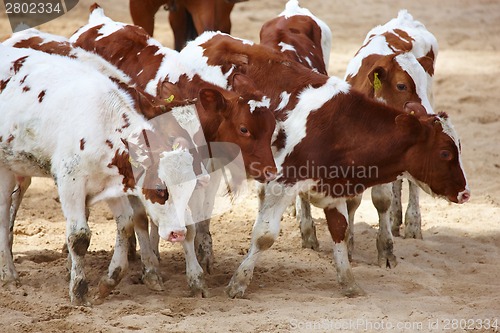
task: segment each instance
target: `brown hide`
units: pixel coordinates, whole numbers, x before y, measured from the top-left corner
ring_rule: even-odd
[[[265,23],[261,29],[260,34],[260,43],[281,53],[281,46],[278,44],[282,42],[294,47],[295,51],[286,51],[282,52],[286,57],[303,65],[309,68],[318,70],[322,74],[327,74],[324,61],[323,52],[321,46],[321,29],[311,17],[303,15],[297,15],[287,18],[280,16]],[[305,59],[309,59],[309,62]]]

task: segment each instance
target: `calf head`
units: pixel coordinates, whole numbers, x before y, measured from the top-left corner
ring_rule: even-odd
[[[275,117],[269,109],[270,100],[254,87],[254,83],[244,75],[238,74],[233,76],[232,85],[234,92],[220,89],[202,89],[199,94],[199,101],[200,105],[211,120],[202,121],[204,133],[211,132],[215,134],[207,141],[228,142],[236,144],[241,151],[247,175],[259,181],[269,181],[275,178],[277,171],[271,149],[271,140],[275,127]],[[228,159],[233,159],[239,152],[228,145]]]
[[[412,53],[398,53],[384,56],[376,55],[369,56],[364,59],[362,67],[358,73],[354,76],[348,75],[346,80],[351,83],[354,88],[360,90],[369,96],[374,98],[398,109],[402,110],[406,102],[414,102],[421,103],[429,113],[434,113],[428,97],[428,75],[427,68],[433,65],[433,60],[428,57],[424,57],[417,59]]]
[[[461,160],[461,145],[458,137],[448,117],[444,112],[437,115],[424,115],[419,117],[405,114],[398,116],[396,120],[397,125],[402,127],[408,134],[413,136],[416,142],[406,153],[406,170],[410,173],[411,177],[423,190],[432,195],[436,195],[455,203],[465,203],[470,198],[470,191]]]
[[[144,131],[139,141],[145,141],[136,143],[128,143],[131,162],[135,180],[140,189],[138,194],[152,220],[159,228],[159,235],[166,240],[174,242],[184,240],[186,231],[186,223],[193,223],[188,206],[188,202],[195,188],[197,181],[196,175],[193,169],[193,158],[187,149],[181,147],[171,150],[160,141],[156,139],[154,133]]]

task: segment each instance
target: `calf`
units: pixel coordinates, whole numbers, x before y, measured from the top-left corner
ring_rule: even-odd
[[[434,114],[432,106],[432,79],[434,72],[434,65],[438,50],[437,40],[420,22],[415,20],[406,10],[401,10],[396,18],[391,20],[384,25],[375,27],[368,33],[362,46],[348,65],[346,73],[346,80],[356,89],[370,97],[402,110],[407,102],[418,102],[423,104],[428,114]],[[380,266],[394,267],[397,263],[393,250],[393,242],[391,230],[391,217],[392,221],[392,231],[395,235],[399,235],[399,227],[402,221],[401,206],[401,189],[402,179],[391,183],[372,187],[372,201],[379,214],[379,229],[377,237],[378,261]],[[405,238],[422,238],[421,227],[421,217],[419,205],[419,190],[416,184],[409,179],[409,199],[405,219]],[[361,196],[349,200],[351,225],[355,212],[361,201]],[[353,231],[350,227],[350,238],[349,245],[351,252],[353,245]]]
[[[173,141],[194,152],[194,169],[197,174],[201,173],[201,156],[194,148],[189,136],[173,116],[179,114],[178,110],[184,110],[193,108],[191,101],[172,100],[158,110],[148,107],[150,101],[156,101],[156,98],[137,88],[129,86],[130,78],[118,69],[97,55],[71,45],[65,38],[38,31],[34,29],[30,29],[15,34],[2,44],[21,48],[31,48],[51,54],[57,54],[76,59],[90,65],[120,84],[122,88],[126,89],[141,107],[140,111],[153,125],[157,129],[164,133],[164,142]],[[151,289],[156,290],[163,290],[162,280],[159,271],[159,263],[150,244],[147,227],[138,224],[135,229],[140,243],[141,251],[141,258],[144,265],[142,281]],[[10,237],[12,242],[13,228],[16,215],[23,196],[30,184],[30,177],[18,177],[18,187],[12,196]],[[199,266],[197,259],[186,252],[186,261],[188,280],[192,282],[191,273],[194,267]],[[129,200],[133,207],[135,216],[145,214],[144,208],[138,200],[130,195]],[[193,238],[187,238],[183,244],[184,248],[189,250],[195,245],[187,243],[193,242]],[[135,250],[135,235],[129,238]],[[205,100],[205,94],[200,94],[200,100]],[[167,110],[175,109],[173,113],[165,114]],[[198,179],[205,181],[206,175],[202,175]],[[134,218],[134,222],[140,222],[138,219]],[[194,228],[192,225],[187,228]]]
[[[346,80],[356,89],[371,97],[403,110],[405,103],[412,101],[422,103],[430,114],[434,113],[431,106],[432,94],[432,80],[435,58],[437,54],[437,40],[420,22],[414,20],[407,11],[401,11],[397,18],[382,26],[378,26],[368,33],[363,46],[348,65]],[[377,238],[378,260],[380,266],[394,267],[397,263],[396,258],[393,253],[393,241],[391,231],[390,215],[396,215],[393,232],[398,234],[401,217],[401,179],[389,184],[377,185],[372,188],[372,200],[379,213],[379,230]],[[298,218],[300,222],[303,247],[317,249],[319,247],[309,205],[302,197],[297,206]],[[418,204],[418,187],[410,181],[410,198],[406,216],[405,236],[421,238],[420,223],[420,214]],[[316,39],[304,37],[310,42],[309,51],[299,47],[306,43],[291,39],[289,48],[295,49],[295,58],[303,58],[320,49],[321,43]],[[348,199],[349,227],[348,243],[350,258],[353,246],[353,226],[355,212],[361,201],[361,195]],[[283,30],[266,23],[262,28],[261,35],[269,36],[265,45],[277,47]],[[321,72],[323,66],[310,62],[298,61],[304,65]],[[393,186],[397,189],[394,198],[395,204],[391,206]],[[311,25],[315,20],[309,19]],[[396,214],[389,209],[396,210]],[[319,59],[319,53],[315,59]]]
[[[66,236],[71,263],[70,294],[71,301],[76,304],[88,304],[88,290],[83,261],[90,241],[91,233],[87,223],[89,205],[105,199],[117,220],[117,241],[108,274],[99,282],[99,296],[107,295],[125,274],[127,267],[128,238],[132,232],[132,211],[126,195],[135,195],[146,208],[154,223],[159,226],[160,234],[172,241],[193,237],[192,232],[186,232],[185,220],[190,221],[187,202],[196,185],[196,176],[193,170],[193,157],[184,149],[173,149],[176,145],[151,146],[158,134],[147,120],[144,109],[151,107],[151,99],[133,99],[127,88],[103,75],[90,66],[69,58],[26,49],[18,49],[0,45],[0,181],[2,190],[0,208],[0,279],[5,283],[19,281],[9,246],[9,210],[16,177],[53,177],[56,182],[63,212],[67,221]],[[202,270],[198,265],[198,271],[193,273],[198,287],[202,287]],[[156,115],[168,111],[165,105],[159,105]]]
[[[230,14],[236,2],[246,1],[248,0],[205,0],[201,1],[193,0],[130,0],[129,4],[131,16],[134,24],[140,26],[145,29],[150,36],[153,36],[154,28],[154,16],[161,6],[165,6],[169,11],[169,22],[174,34],[174,44],[177,51],[181,50],[189,40],[196,38],[199,34],[205,31],[220,31],[229,33],[231,29],[231,25]]]
[[[277,17],[265,23],[262,27],[260,33],[260,44],[267,46],[280,52],[288,58],[322,74],[327,75],[331,45],[332,34],[330,29],[327,24],[312,14],[308,9],[300,7],[297,0],[290,0],[287,3],[284,11]]]
[[[217,142],[232,142],[240,147],[247,174],[259,181],[268,181],[274,179],[276,170],[270,146],[275,124],[274,116],[268,108],[268,100],[245,75],[237,75],[230,85],[234,91],[225,90],[229,87],[226,76],[219,70],[204,72],[197,70],[198,59],[196,54],[181,57],[179,53],[162,46],[139,27],[116,22],[105,16],[101,8],[93,5],[88,24],[77,31],[70,39],[75,45],[97,53],[132,77],[135,83],[150,93],[162,98],[192,98],[208,88],[219,91],[224,98],[214,96],[213,104],[227,107],[227,111],[218,113],[208,112],[205,105],[197,103],[197,111],[206,141],[213,148]],[[204,191],[196,191],[191,206],[196,221],[204,221],[197,224],[197,228],[205,228],[209,221],[217,182],[220,177],[213,175],[210,186]],[[209,272],[213,257],[212,252],[201,251],[200,263]],[[197,248],[206,248],[211,241],[205,232],[197,234]],[[199,239],[198,235],[204,235],[204,239]],[[193,134],[195,141],[199,134]],[[201,131],[194,129],[196,133]]]
[[[312,14],[308,9],[300,7],[297,0],[290,0],[287,3],[284,11],[277,17],[265,23],[261,29],[260,34],[260,44],[276,50],[291,60],[301,64],[314,71],[327,75],[331,45],[332,34],[328,25]],[[316,231],[312,217],[310,205],[306,198],[298,196],[295,203],[297,219],[300,225],[301,235],[303,248],[319,249],[319,243],[316,236]]]
[[[345,238],[348,225],[346,197],[357,195],[368,187],[392,181],[404,175],[414,180],[428,192],[455,203],[464,203],[469,199],[470,193],[461,162],[459,139],[446,114],[426,115],[420,103],[407,103],[404,112],[375,101],[352,89],[348,83],[337,78],[322,75],[288,59],[264,46],[257,45],[219,33],[205,33],[185,47],[180,54],[202,54],[206,72],[220,70],[229,77],[239,71],[244,72],[254,80],[259,88],[268,95],[280,129],[274,144],[276,149],[275,158],[280,176],[264,186],[260,194],[260,207],[253,230],[250,250],[230,281],[227,291],[230,297],[241,297],[249,284],[258,256],[271,246],[279,233],[279,225],[282,214],[287,206],[299,193],[306,194],[312,203],[324,209],[329,230],[334,242],[334,258],[338,279],[345,295],[352,296],[363,294],[362,289],[356,284],[349,262]],[[279,77],[270,77],[265,73],[280,73]]]

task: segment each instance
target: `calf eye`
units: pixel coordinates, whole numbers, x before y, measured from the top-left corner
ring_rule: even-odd
[[[452,158],[452,153],[450,151],[446,150],[441,150],[440,153],[440,158],[444,160],[451,160]]]
[[[243,126],[240,126],[240,133],[242,133],[244,135],[249,135],[249,132],[247,128]]]
[[[398,83],[396,86],[399,91],[406,91],[407,89],[407,88],[406,84],[402,83]]]

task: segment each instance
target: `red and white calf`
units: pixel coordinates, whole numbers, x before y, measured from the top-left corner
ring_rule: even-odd
[[[362,47],[348,65],[346,80],[357,90],[372,98],[382,101],[393,107],[403,110],[405,103],[414,101],[423,104],[430,115],[434,113],[431,105],[432,97],[432,78],[434,71],[434,64],[438,49],[435,37],[419,22],[413,19],[407,11],[401,11],[397,17],[385,25],[376,27],[369,32]],[[395,234],[399,234],[399,226],[401,222],[401,179],[389,184],[379,185],[372,187],[372,200],[379,213],[379,230],[377,240],[379,266],[393,267],[398,263],[393,253],[393,244],[390,215],[397,217],[392,225]],[[319,245],[310,211],[310,205],[303,199],[297,202],[297,217],[300,222],[303,247],[317,249]],[[418,187],[409,180],[410,198],[406,216],[405,236],[421,238],[420,221],[420,212],[418,204]],[[361,195],[348,200],[349,222],[349,252],[352,253],[354,215],[361,201]],[[266,45],[276,47],[283,29],[265,23],[261,35],[271,36]],[[296,45],[297,41],[292,39],[290,48],[296,48],[297,57],[304,57],[315,51],[317,59],[322,54],[317,52],[321,44],[310,38],[310,51],[303,50]],[[314,67],[302,61],[303,65],[321,72],[322,66]],[[397,189],[393,199],[393,186]]]
[[[330,55],[332,34],[328,25],[312,14],[308,9],[300,7],[297,0],[290,0],[286,5],[285,10],[276,18],[265,23],[261,29],[260,34],[260,43],[281,52],[284,56],[309,68],[322,74],[328,75],[329,55]],[[319,249],[319,243],[316,236],[316,231],[312,217],[310,204],[305,197],[298,196],[295,203],[297,221],[300,225],[301,235],[303,248]]]
[[[364,293],[355,281],[348,258],[348,252],[345,240],[348,224],[346,197],[357,195],[369,187],[393,181],[399,177],[406,176],[416,181],[428,192],[456,203],[464,203],[469,199],[470,193],[461,162],[459,139],[446,114],[430,115],[421,112],[423,105],[416,103],[408,103],[403,112],[371,99],[352,89],[348,83],[337,78],[319,74],[263,46],[244,41],[219,33],[205,33],[186,46],[180,53],[203,55],[200,61],[205,63],[205,71],[221,71],[230,77],[237,71],[245,72],[269,98],[280,130],[274,143],[276,149],[275,158],[279,171],[279,177],[263,186],[261,195],[258,216],[254,225],[250,250],[232,278],[227,290],[230,297],[241,297],[250,282],[258,256],[272,245],[279,233],[280,220],[285,209],[299,193],[306,194],[313,204],[324,209],[329,230],[334,242],[334,258],[338,280],[346,296],[354,296]],[[269,77],[268,73],[281,73],[278,77]]]
[[[197,54],[191,54],[181,57],[178,52],[164,47],[139,27],[116,22],[105,16],[101,8],[93,6],[88,23],[69,38],[76,45],[100,55],[130,76],[138,86],[152,94],[162,98],[195,98],[199,92],[209,88],[219,91],[224,98],[213,98],[213,104],[220,108],[225,107],[223,112],[209,112],[204,104],[197,103],[197,111],[202,129],[194,128],[191,133],[195,142],[201,137],[212,147],[218,142],[228,142],[236,144],[241,150],[247,175],[259,181],[267,181],[275,178],[276,170],[271,150],[271,139],[275,126],[274,116],[268,108],[268,99],[257,89],[252,81],[244,75],[235,76],[231,85],[233,91],[226,90],[229,86],[226,76],[218,68],[214,71],[198,71],[199,58]],[[195,192],[190,204],[194,219],[203,222],[197,223],[196,227],[206,230],[212,212],[213,202],[220,178],[220,173],[212,173],[209,186]],[[197,233],[196,241],[201,265],[209,272],[213,260],[210,243],[210,235],[206,232]],[[153,229],[151,233],[154,244],[158,242]],[[202,234],[202,240],[197,236]]]
[[[31,48],[51,54],[57,54],[76,59],[89,65],[105,74],[129,92],[136,103],[141,106],[139,110],[162,135],[162,139],[165,144],[178,144],[194,153],[194,169],[196,174],[202,174],[197,178],[202,183],[207,181],[207,175],[203,173],[200,166],[201,156],[197,152],[186,130],[180,126],[179,121],[174,116],[194,108],[190,101],[173,100],[158,108],[152,108],[149,104],[157,99],[138,88],[129,86],[130,78],[98,55],[73,46],[63,37],[41,32],[34,29],[29,29],[14,35],[3,43],[9,45],[20,48]],[[159,269],[159,262],[150,243],[147,228],[139,224],[135,229],[141,248],[141,259],[144,265],[142,281],[152,290],[163,290],[163,285]],[[201,269],[193,252],[194,244],[194,237],[188,237],[182,242],[186,258],[186,269],[188,281],[194,292],[205,292],[203,283],[191,283],[201,279],[198,273]],[[11,215],[11,240],[15,217],[23,196],[31,181],[30,177],[21,177],[21,181],[12,198]],[[139,215],[147,216],[144,207],[136,197],[128,196],[134,212],[134,222],[141,222],[135,217]],[[183,241],[183,236],[179,235],[174,239],[168,234],[161,234],[167,240]],[[207,94],[200,94],[199,99],[204,104],[209,104],[206,100]],[[194,234],[194,226],[189,224],[187,228],[189,234]],[[106,289],[101,288],[100,298],[107,296]],[[135,251],[135,236],[131,237],[133,247]],[[219,92],[211,91],[210,97]],[[166,111],[174,110],[167,116]]]
[[[435,60],[438,52],[438,46],[437,41],[433,34],[428,31],[422,23],[416,20],[405,10],[401,10],[396,18],[383,25],[375,27],[368,33],[362,46],[348,65],[346,72],[346,80],[356,89],[370,97],[402,110],[407,102],[417,102],[422,104],[428,114],[434,114],[432,103],[433,98],[432,87]],[[371,194],[373,203],[379,213],[379,229],[377,238],[378,262],[380,266],[394,267],[397,263],[393,250],[393,241],[392,234],[399,235],[399,228],[402,222],[401,193],[402,180],[398,180],[390,184],[386,184],[373,187]],[[409,199],[405,219],[405,238],[422,238],[421,227],[421,217],[419,205],[419,187],[409,180]],[[349,200],[349,213],[352,225],[355,212],[361,201],[361,196]],[[353,231],[351,227],[349,244],[351,251],[353,246]]]
[[[332,34],[330,29],[327,24],[312,14],[308,9],[300,7],[297,0],[290,0],[287,3],[284,11],[277,17],[265,23],[261,29],[260,34],[260,44],[270,47],[280,52],[288,58],[322,74],[327,74],[331,49]]]
[[[0,45],[0,274],[0,279],[5,283],[18,281],[9,244],[9,212],[12,192],[16,183],[16,177],[52,177],[56,181],[61,204],[67,222],[66,233],[71,269],[69,295],[74,304],[88,304],[88,287],[84,270],[84,259],[92,234],[87,223],[89,205],[105,199],[117,220],[117,236],[115,249],[108,273],[99,283],[99,295],[106,295],[121,280],[127,269],[128,238],[133,231],[133,212],[126,196],[134,195],[142,202],[153,222],[159,226],[160,232],[173,240],[186,236],[186,222],[191,221],[187,203],[196,184],[196,176],[193,170],[193,158],[187,150],[167,145],[153,147],[146,143],[155,141],[157,134],[144,115],[137,111],[152,101],[133,99],[127,89],[91,67],[74,59],[27,49],[19,49]],[[198,265],[197,281],[203,273]],[[160,107],[165,113],[166,107]]]

